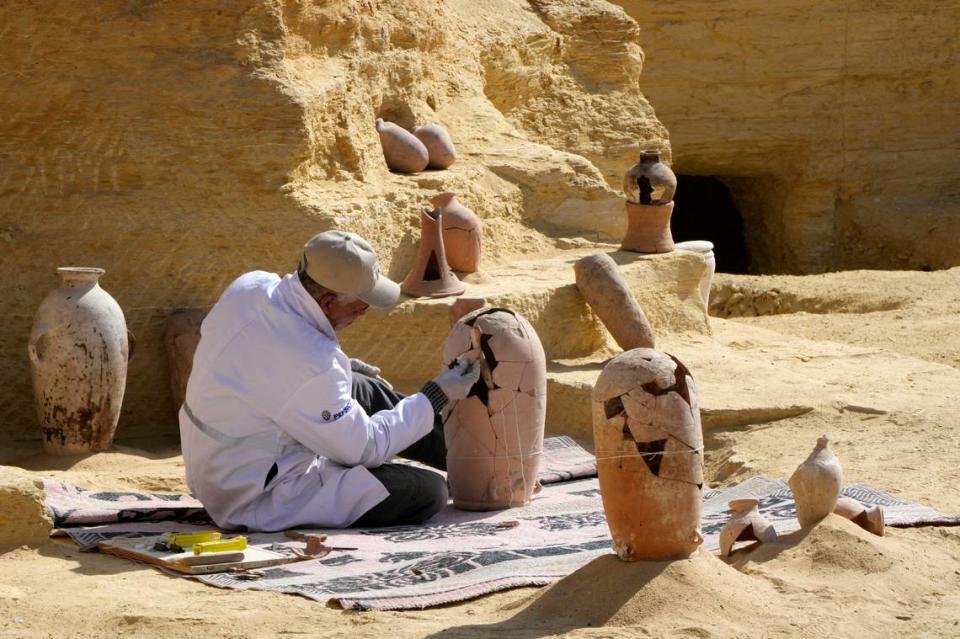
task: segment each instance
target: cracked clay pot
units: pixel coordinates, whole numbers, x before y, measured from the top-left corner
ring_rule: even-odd
[[[461,355],[481,360],[481,377],[464,400],[454,403],[444,411],[444,429],[447,446],[447,469],[451,495],[456,508],[477,511],[496,510],[526,505],[539,486],[537,478],[542,448],[546,408],[546,363],[541,342],[529,322],[514,310],[502,308],[485,307],[462,316],[452,328],[444,346],[443,365],[448,367]]]
[[[642,309],[634,297],[613,259],[605,253],[598,253],[581,258],[574,266],[576,286],[593,311],[601,320],[620,347],[625,350],[636,348],[655,348],[655,341],[652,329]]]
[[[429,160],[428,150],[421,141],[411,133],[398,125],[378,118],[375,123],[379,136],[386,163],[391,170],[403,173],[416,173],[422,171],[427,167]]]
[[[429,159],[429,167],[435,169],[446,169],[456,161],[456,152],[454,144],[447,131],[438,124],[429,124],[413,128],[412,134],[424,144],[428,151]]]
[[[601,495],[615,553],[623,560],[656,561],[689,557],[703,541],[700,528],[703,478],[703,440],[697,396],[692,376],[683,364],[673,356],[651,349],[640,348],[625,352],[610,360],[597,379],[592,396],[593,428]]]
[[[46,452],[56,454],[73,454],[104,451],[111,447],[124,395],[130,348],[124,315],[117,301],[99,286],[98,280],[105,270],[97,268],[65,267],[56,269],[62,280],[60,287],[49,293],[41,303],[36,314],[28,345],[37,410]]]
[[[401,284],[401,290],[404,294],[414,297],[441,297],[459,295],[465,291],[465,287],[451,270],[447,261],[441,232],[442,214],[436,210],[422,209],[421,214],[421,239],[418,255],[411,270]]]
[[[640,161],[625,173],[623,187],[626,199],[625,207],[628,223],[622,246],[624,250],[646,253],[661,253],[673,251],[675,247],[670,228],[670,219],[674,208],[673,197],[676,190],[676,177],[668,166],[660,162],[660,154],[656,151],[644,151],[641,155]]]
[[[797,517],[801,527],[812,526],[833,512],[837,504],[842,484],[842,469],[838,460],[828,446],[829,439],[826,434],[818,438],[816,446],[804,462],[799,465],[788,481],[795,500]]]
[[[442,215],[442,236],[447,259],[451,268],[457,271],[472,273],[478,270],[481,256],[482,222],[474,212],[461,204],[453,192],[443,192],[431,198],[430,202]]]
[[[762,543],[771,543],[777,540],[778,536],[772,525],[758,510],[759,501],[755,499],[739,499],[728,502],[732,513],[731,517],[724,526],[720,534],[720,556],[729,556],[735,543],[739,541],[758,541]]]

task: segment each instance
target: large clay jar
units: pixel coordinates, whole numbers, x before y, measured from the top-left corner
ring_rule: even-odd
[[[469,273],[478,271],[481,256],[482,222],[474,212],[461,204],[452,192],[444,192],[433,197],[430,201],[433,206],[442,213],[442,236],[448,262],[453,270]]]
[[[622,245],[623,250],[647,253],[659,253],[670,252],[675,248],[670,228],[670,220],[674,206],[672,199],[676,189],[676,177],[666,165],[660,162],[659,151],[643,151],[639,162],[626,172],[624,179],[625,204],[628,226]]]
[[[441,126],[433,124],[415,127],[412,132],[414,136],[422,142],[428,151],[430,168],[439,169],[446,169],[456,161],[456,152],[454,144],[447,131]]]
[[[816,446],[804,462],[799,465],[788,481],[795,500],[798,521],[804,528],[815,524],[835,510],[842,485],[842,469],[838,460],[828,446],[828,436],[824,435],[818,438]]]
[[[72,454],[104,451],[110,448],[119,418],[125,387],[129,355],[129,341],[123,312],[115,300],[98,285],[98,280],[105,270],[97,268],[64,267],[56,269],[62,280],[60,287],[49,293],[38,308],[28,345],[35,396],[45,451],[55,454]]]
[[[686,250],[699,253],[703,256],[706,266],[706,271],[702,277],[699,284],[701,297],[707,310],[709,310],[709,300],[712,282],[716,269],[716,261],[714,251],[714,245],[708,241],[684,241],[675,244],[675,249],[680,250]]]
[[[608,254],[598,253],[580,259],[574,266],[576,286],[587,302],[604,324],[620,347],[625,350],[637,348],[655,348],[655,342],[652,329],[643,311],[632,294],[627,284],[621,276],[616,264]]]
[[[387,166],[392,170],[404,173],[416,173],[424,170],[429,162],[429,155],[426,146],[410,132],[395,124],[377,118],[376,125]]]
[[[661,560],[689,557],[703,541],[700,528],[703,476],[703,441],[697,397],[693,379],[686,367],[673,356],[651,349],[633,349],[611,359],[603,369],[593,389],[592,402],[595,447],[601,496],[615,552],[623,560]]]
[[[867,531],[880,536],[885,535],[885,520],[882,508],[878,505],[870,506],[865,506],[857,500],[847,497],[839,497],[833,513],[852,521]]]
[[[163,341],[167,357],[171,392],[174,402],[175,411],[179,411],[184,401],[187,383],[192,370],[193,358],[201,337],[201,325],[206,313],[200,310],[183,310],[174,313],[168,317],[165,323],[163,335]]]
[[[732,513],[731,517],[720,532],[720,556],[729,556],[735,543],[739,541],[758,541],[762,543],[770,543],[776,541],[778,536],[771,523],[759,513],[757,499],[741,499],[728,502]]]
[[[401,284],[401,291],[409,296],[440,297],[463,294],[465,287],[451,270],[447,261],[441,233],[442,215],[439,211],[424,209],[421,212],[421,241],[417,258],[411,270]]]
[[[480,358],[481,376],[466,399],[454,403],[445,413],[444,427],[447,450],[447,477],[455,507],[466,510],[495,510],[526,505],[539,486],[537,478],[542,449],[546,410],[546,368],[544,351],[536,333],[524,317],[510,309],[486,307],[464,315],[452,328],[443,349],[443,364],[450,367],[458,357]]]

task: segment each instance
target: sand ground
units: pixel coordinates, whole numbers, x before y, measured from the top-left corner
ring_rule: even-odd
[[[315,636],[472,638],[477,637],[834,637],[960,637],[960,528],[888,529],[887,537],[874,537],[845,520],[831,517],[813,530],[791,535],[780,543],[736,553],[729,564],[705,553],[673,563],[623,564],[611,556],[598,559],[552,587],[519,589],[449,606],[414,612],[352,612],[283,594],[219,590],[112,557],[79,553],[71,543],[57,540],[39,548],[0,547],[0,637],[108,636],[209,637]],[[867,483],[953,514],[960,513],[960,409],[953,406],[960,396],[960,269],[936,272],[852,272],[806,277],[718,276],[714,286],[713,335],[669,344],[685,359],[701,360],[701,370],[691,366],[703,393],[729,393],[732,406],[796,388],[805,413],[761,409],[752,419],[715,418],[706,432],[709,480],[714,486],[734,483],[756,473],[787,477],[821,432],[831,432],[848,482]],[[55,460],[39,455],[16,462],[21,467],[87,487],[183,491],[182,460],[171,443],[153,443],[81,459]],[[752,361],[763,365],[750,377],[737,368]],[[724,360],[739,372],[736,380],[724,379]]]

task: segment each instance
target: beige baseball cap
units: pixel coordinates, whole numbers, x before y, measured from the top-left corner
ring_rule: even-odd
[[[351,294],[375,308],[389,308],[396,304],[400,295],[400,288],[397,283],[381,275],[376,256],[369,243],[356,234],[340,231],[328,231],[316,235],[305,244],[300,267],[316,283],[338,293]]]

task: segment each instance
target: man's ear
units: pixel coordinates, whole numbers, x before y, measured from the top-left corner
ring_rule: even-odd
[[[318,303],[323,313],[328,316],[330,315],[330,309],[332,304],[336,302],[337,296],[334,294],[328,293],[323,295],[318,299]]]

